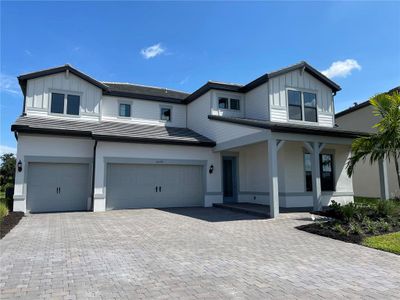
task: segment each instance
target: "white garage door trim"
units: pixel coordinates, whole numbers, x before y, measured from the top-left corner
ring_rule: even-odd
[[[205,197],[207,189],[207,160],[188,160],[166,159],[161,158],[159,159],[137,158],[106,157],[104,157],[104,179],[105,181],[104,186],[104,190],[103,192],[105,197],[107,194],[107,181],[108,183],[107,175],[107,171],[110,164],[126,164],[133,165],[137,164],[150,165],[173,165],[194,166],[198,166],[202,167],[202,181],[203,179],[202,185],[203,189],[202,190],[202,196],[203,198],[202,205],[205,206]],[[105,205],[107,208],[107,198]]]
[[[51,156],[23,156],[23,168],[22,172],[24,172],[23,196],[27,202],[27,208],[28,206],[28,192],[27,194],[29,171],[29,163],[53,163],[70,164],[68,163],[77,164],[84,164],[88,165],[88,172],[89,176],[88,181],[89,186],[88,187],[89,190],[87,204],[87,209],[89,210],[91,206],[91,189],[93,169],[93,158],[87,157],[73,157]]]

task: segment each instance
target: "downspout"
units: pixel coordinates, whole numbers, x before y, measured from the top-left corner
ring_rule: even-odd
[[[94,209],[94,204],[95,186],[95,182],[96,158],[96,151],[98,142],[99,141],[95,140],[93,151],[93,155],[92,172],[92,185],[91,206],[92,212]]]
[[[18,135],[17,131],[14,131],[14,135],[17,142],[18,140]]]

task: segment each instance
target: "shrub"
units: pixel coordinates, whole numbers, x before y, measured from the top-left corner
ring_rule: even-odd
[[[364,233],[364,232],[360,224],[356,222],[350,222],[349,225],[349,229],[350,233],[351,233],[358,235],[363,235]]]
[[[341,207],[341,212],[344,220],[348,222],[354,219],[355,215],[357,211],[356,209],[356,205],[354,203],[350,203]]]
[[[9,211],[8,210],[6,203],[4,201],[0,201],[0,220],[4,218],[6,216],[7,216]]]
[[[382,219],[380,219],[378,223],[378,225],[381,231],[387,232],[391,230],[392,228],[390,224],[384,220]]]
[[[378,224],[367,217],[364,217],[363,221],[362,219],[362,227],[364,227],[366,232],[369,233],[375,234],[378,233]]]
[[[346,235],[346,236],[348,235],[348,231],[346,231],[340,223],[336,223],[333,227],[333,230],[337,232],[342,235]]]
[[[386,217],[395,215],[398,209],[397,205],[393,202],[395,201],[385,200],[379,200],[377,203],[376,209],[377,213],[380,217]]]

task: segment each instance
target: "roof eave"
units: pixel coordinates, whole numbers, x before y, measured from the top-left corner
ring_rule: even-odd
[[[360,133],[345,131],[331,131],[318,128],[312,129],[314,128],[291,127],[280,124],[255,123],[255,122],[249,120],[239,119],[234,119],[218,116],[209,115],[208,118],[211,120],[226,122],[236,124],[242,125],[259,128],[268,129],[274,132],[281,132],[298,133],[314,135],[327,136],[339,137],[350,138],[355,138],[368,135],[369,134],[360,132]]]
[[[19,84],[24,95],[26,95],[26,84],[27,80],[28,80],[45,76],[52,75],[64,72],[68,70],[68,71],[86,81],[94,85],[103,90],[108,90],[109,88],[108,86],[85,74],[67,64],[62,66],[56,67],[35,72],[24,74],[17,77],[19,82]]]

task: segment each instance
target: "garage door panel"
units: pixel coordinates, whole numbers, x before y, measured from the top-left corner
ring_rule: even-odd
[[[87,164],[42,163],[29,163],[28,168],[28,177],[27,202],[28,210],[32,212],[44,212],[69,211],[86,210],[89,192],[89,168]]]
[[[201,166],[171,165],[119,164],[109,164],[107,168],[107,176],[106,197],[107,209],[138,208],[144,208],[198,206],[203,206],[203,174]],[[161,187],[161,191],[156,192],[156,188]]]

